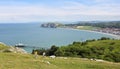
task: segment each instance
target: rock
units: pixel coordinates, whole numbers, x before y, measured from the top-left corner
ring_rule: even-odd
[[[64,57],[64,59],[67,59],[67,57]]]
[[[49,64],[51,63],[48,61],[47,61],[42,60],[41,62]]]
[[[16,47],[10,46],[10,48],[4,50],[3,52],[10,52],[17,53],[21,53],[26,54],[27,53],[24,49]]]
[[[0,49],[0,52],[6,52],[19,53],[25,53],[23,54],[27,53],[24,49],[12,46],[8,46],[2,42],[0,42],[0,44],[3,48]],[[4,47],[5,47],[5,48],[4,49]]]
[[[95,59],[95,61],[99,62],[103,62],[105,60]]]
[[[50,62],[48,61],[45,62],[48,64],[50,64]]]

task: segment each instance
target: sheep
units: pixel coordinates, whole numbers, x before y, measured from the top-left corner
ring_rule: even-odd
[[[55,58],[56,56],[55,55],[51,55],[50,58]]]

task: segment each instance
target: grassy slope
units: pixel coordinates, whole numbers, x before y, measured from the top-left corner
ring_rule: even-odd
[[[0,50],[6,49],[9,48],[9,47],[3,44],[0,44]]]
[[[68,59],[59,58],[51,59],[53,58],[38,56],[37,60],[36,58],[35,60],[34,55],[28,54],[23,54],[7,53],[0,53],[0,69],[120,69],[120,64],[118,63],[103,62],[99,62],[87,60],[85,60],[81,58],[66,58]],[[51,64],[47,64],[46,61],[49,61],[50,63]]]
[[[54,59],[47,57],[38,56],[37,60],[36,58],[35,60],[34,55],[28,54],[8,53],[0,53],[0,69],[120,69],[120,63],[104,62],[91,61],[87,59],[87,60],[80,58],[69,58],[65,59],[63,58],[59,58],[59,57]],[[101,46],[102,44],[106,46],[112,45],[111,44],[111,42],[115,42],[115,44],[113,44],[119,48],[120,48],[120,40],[104,40],[102,41],[97,41],[88,43],[88,46]],[[1,44],[0,45],[0,49],[4,49],[7,48],[7,47]],[[49,60],[50,64],[46,63],[47,60],[48,62]]]
[[[115,46],[115,48],[120,50],[120,40],[103,40],[101,41],[96,41],[90,42],[86,45],[89,46],[105,46],[103,47]]]

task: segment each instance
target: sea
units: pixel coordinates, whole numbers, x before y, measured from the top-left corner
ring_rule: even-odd
[[[98,39],[102,37],[105,37],[114,38],[113,36],[105,34],[94,32],[85,31],[81,30],[68,29],[64,28],[43,28],[41,27],[41,23],[12,23],[8,24],[10,23],[6,23],[4,24],[0,24],[0,42],[2,42],[10,46],[14,46],[19,43],[21,43],[25,45],[26,47],[22,48],[25,50],[29,53],[31,53],[33,49],[37,49],[44,48],[46,49],[51,47],[53,45],[60,46],[64,46],[70,44],[75,41],[83,41],[93,39]]]

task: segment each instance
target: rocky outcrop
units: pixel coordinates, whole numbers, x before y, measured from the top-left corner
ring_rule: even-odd
[[[17,53],[22,53],[26,54],[27,53],[24,49],[16,47],[10,46],[11,47],[3,52],[8,52],[6,51],[10,52]]]
[[[0,51],[1,52],[5,52],[18,53],[27,54],[27,53],[24,49],[16,47],[11,46],[7,49],[4,49]]]
[[[27,53],[24,49],[12,46],[8,46],[2,42],[0,42],[0,52],[7,52],[18,53],[22,53],[26,54]]]
[[[56,28],[62,25],[63,24],[57,23],[45,23],[40,25],[42,26],[40,27],[49,28]]]

